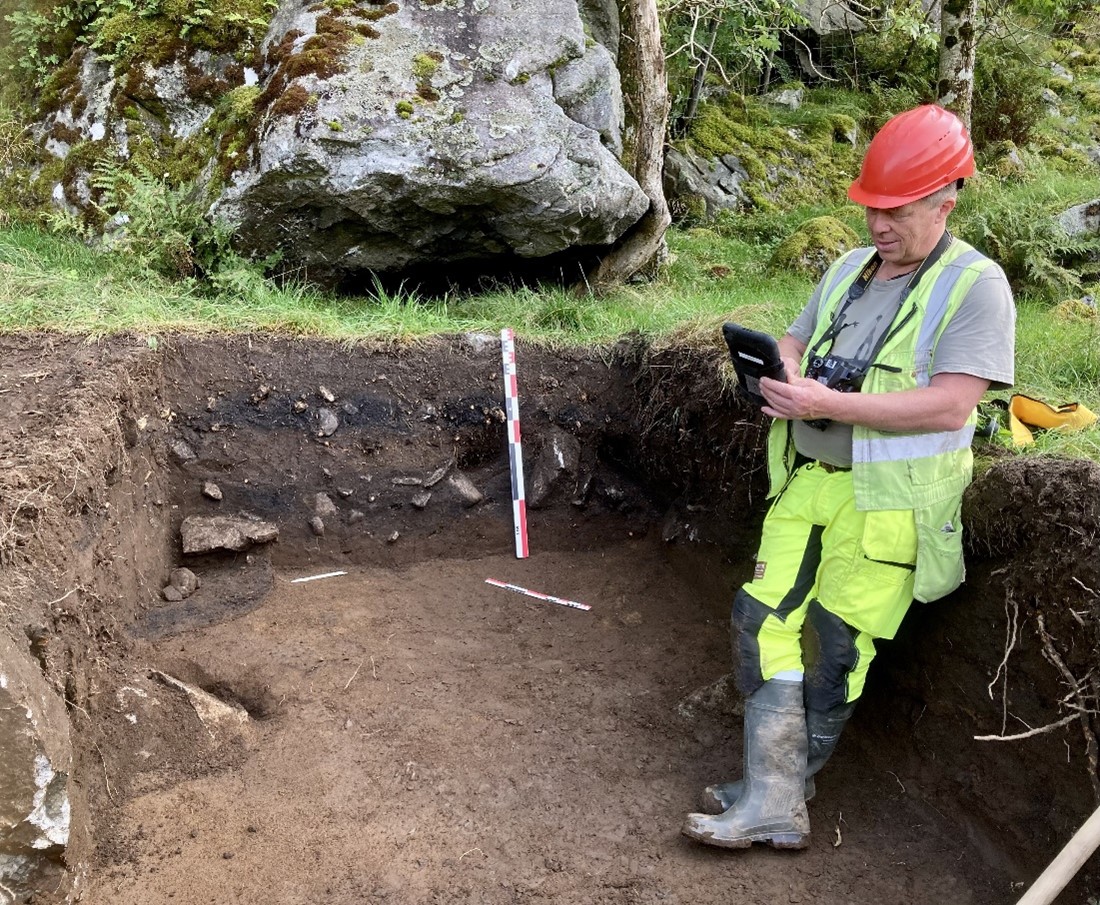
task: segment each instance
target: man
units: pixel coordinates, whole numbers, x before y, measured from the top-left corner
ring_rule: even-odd
[[[925,105],[891,118],[873,139],[848,197],[864,206],[874,248],[854,250],[833,264],[779,345],[789,382],[761,379],[765,413],[773,417],[768,443],[771,509],[767,515],[753,578],[735,596],[731,625],[741,691],[746,695],[743,780],[706,788],[703,813],[688,815],[682,832],[706,844],[739,849],[760,841],[778,848],[805,848],[810,834],[806,802],[815,793],[814,776],[829,758],[862,690],[877,638],[892,638],[912,600],[932,601],[955,589],[963,579],[961,497],[973,474],[971,449],[978,401],[989,387],[1006,388],[1013,380],[1015,306],[1001,268],[947,231],[947,223],[963,180],[974,173],[973,148],[962,121],[939,106]],[[808,627],[805,666],[802,635]]]

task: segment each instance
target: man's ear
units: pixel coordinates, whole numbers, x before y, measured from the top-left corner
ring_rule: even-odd
[[[957,199],[953,197],[945,198],[939,207],[938,214],[941,220],[945,220],[957,205]]]

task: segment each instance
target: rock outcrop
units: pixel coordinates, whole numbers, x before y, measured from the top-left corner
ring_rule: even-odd
[[[241,552],[255,545],[271,542],[278,537],[278,528],[272,523],[245,516],[189,516],[182,522],[180,531],[183,554],[201,554],[222,551]]]
[[[1070,237],[1095,235],[1100,232],[1100,199],[1094,199],[1071,208],[1058,215],[1057,221]]]
[[[267,42],[271,67],[263,75],[267,89],[277,85],[278,98],[302,97],[301,110],[276,101],[264,118],[249,165],[237,174],[214,210],[231,221],[247,225],[241,236],[248,250],[262,254],[281,249],[291,265],[303,267],[311,278],[330,283],[364,272],[402,270],[424,264],[515,256],[534,259],[574,247],[611,244],[644,213],[648,200],[618,162],[622,116],[617,72],[608,51],[599,43],[588,46],[575,0],[503,5],[443,1],[388,5],[394,12],[375,21],[362,41],[345,46],[330,75],[311,72],[294,77],[327,25],[313,3],[284,4],[272,25]]]
[[[668,198],[677,200],[683,209],[697,203],[702,209],[695,212],[700,219],[713,217],[720,210],[740,211],[752,206],[741,185],[750,178],[740,160],[730,153],[719,158],[708,159],[687,148],[682,151],[671,149],[667,150],[664,174],[664,190]]]
[[[45,894],[57,886],[61,875],[61,857],[68,842],[70,827],[69,778],[72,758],[67,717],[62,700],[47,684],[37,664],[14,645],[6,633],[0,632],[0,820],[5,829],[0,844],[0,902],[21,902],[36,894]]]
[[[213,53],[177,40],[173,58],[135,58],[128,73],[94,50],[80,48],[66,67],[68,83],[38,133],[44,148],[66,163],[49,187],[55,204],[76,213],[92,205],[94,161],[115,158],[155,179],[193,177],[206,189],[212,215],[234,223],[242,250],[259,255],[280,253],[284,268],[329,286],[373,272],[397,272],[467,261],[505,263],[614,243],[648,208],[648,198],[621,164],[624,112],[615,54],[619,36],[614,4],[589,0],[523,0],[496,6],[484,0],[371,0],[356,4],[283,0],[258,48]],[[126,218],[107,226],[125,231]]]

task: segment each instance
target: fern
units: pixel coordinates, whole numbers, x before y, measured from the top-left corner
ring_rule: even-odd
[[[972,242],[1001,264],[1016,291],[1055,301],[1081,290],[1081,278],[1073,269],[1082,262],[1100,255],[1100,239],[1093,236],[1070,236],[1053,216],[1036,216],[1034,211],[1018,210],[1007,205],[977,214],[969,226]]]
[[[133,0],[64,0],[53,5],[47,13],[28,10],[17,10],[3,17],[8,24],[12,50],[6,55],[11,61],[8,68],[26,77],[37,87],[41,87],[54,70],[70,52],[73,31],[80,35],[86,25],[101,17],[115,7],[133,7]]]
[[[39,13],[18,10],[4,17],[9,26],[9,35],[15,50],[10,68],[40,84],[59,62],[59,56],[46,50],[49,42],[47,38],[54,33],[51,21],[45,16]]]
[[[108,221],[103,243],[107,249],[131,256],[139,266],[173,278],[208,278],[234,256],[230,248],[231,230],[224,225],[212,223],[204,216],[201,190],[193,184],[176,187],[138,163],[131,171],[111,161],[101,161],[95,165],[91,182],[99,197],[95,205]]]

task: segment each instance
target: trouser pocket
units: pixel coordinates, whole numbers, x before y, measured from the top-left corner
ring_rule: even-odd
[[[959,587],[965,576],[963,549],[963,528],[961,518],[961,500],[950,500],[915,512],[917,531],[917,547],[916,570],[913,595],[918,601],[929,602],[942,597]]]

